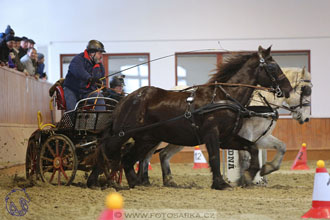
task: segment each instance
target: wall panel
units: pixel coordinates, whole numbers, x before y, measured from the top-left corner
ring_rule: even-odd
[[[42,112],[44,124],[51,122],[51,115],[49,107],[49,101],[50,99],[48,91],[52,84],[43,81],[39,81],[32,77],[26,77],[23,73],[4,67],[0,67],[0,136],[0,168],[11,166],[17,164],[21,164],[25,162],[25,155],[28,139],[34,130],[38,128],[37,115],[38,109]]]
[[[43,116],[45,122],[51,122],[51,117],[49,107],[49,103],[50,99],[48,91],[51,86],[51,84],[47,82],[37,80],[32,77],[26,77],[23,73],[10,69],[1,66],[0,71],[0,91],[1,95],[0,106],[0,123],[29,124],[37,124],[37,113],[39,110],[42,112]]]

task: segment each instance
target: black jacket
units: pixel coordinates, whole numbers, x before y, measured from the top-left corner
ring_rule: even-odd
[[[9,54],[12,50],[10,50],[7,46],[6,42],[3,40],[0,45],[0,61],[2,62],[6,62],[4,63],[8,62],[8,58]]]

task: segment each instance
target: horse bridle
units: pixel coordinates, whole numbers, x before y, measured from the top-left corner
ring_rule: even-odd
[[[303,98],[311,95],[311,89],[312,87],[311,80],[301,80],[300,83],[299,82],[294,88],[295,93],[297,88],[301,82],[305,82],[311,84],[309,85],[305,85],[301,87],[300,98],[299,104],[294,106],[290,106],[290,108],[293,112],[294,111],[299,107],[301,108],[304,107],[311,106],[311,105],[310,101],[303,103]]]
[[[267,63],[264,58],[260,55],[259,56],[259,68],[263,68],[268,76],[272,82],[272,86],[274,90],[275,95],[278,97],[282,97],[283,96],[283,92],[279,86],[278,80],[279,81],[283,80],[286,76],[282,73],[278,76],[275,74],[275,70],[279,68],[277,64],[275,63]]]

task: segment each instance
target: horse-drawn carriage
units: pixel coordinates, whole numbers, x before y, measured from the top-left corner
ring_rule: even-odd
[[[44,129],[46,126],[39,125],[39,129],[34,132],[29,139],[26,155],[26,175],[27,179],[40,178],[44,181],[52,184],[61,185],[70,185],[75,177],[77,170],[81,170],[87,172],[91,169],[93,153],[94,153],[97,145],[97,141],[101,136],[101,132],[107,124],[111,117],[112,112],[118,101],[110,98],[101,97],[105,100],[106,111],[94,111],[96,104],[90,104],[87,102],[94,98],[88,98],[80,100],[76,105],[75,109],[64,113],[60,121],[54,125],[48,124],[51,128]],[[53,98],[59,110],[65,110],[65,102],[62,87],[59,85],[55,87]],[[120,184],[122,176],[122,171],[110,172],[114,181]]]
[[[249,168],[244,174],[242,182],[250,183],[260,168],[258,158],[258,150],[255,143],[239,136],[238,131],[243,127],[243,119],[255,116],[266,117],[262,114],[246,108],[255,89],[259,89],[273,92],[278,97],[289,98],[291,94],[297,92],[270,54],[270,47],[266,50],[259,46],[258,52],[244,55],[237,55],[223,65],[218,67],[217,71],[206,84],[195,86],[191,92],[186,90],[180,92],[168,91],[154,87],[143,87],[126,96],[116,107],[116,100],[106,100],[114,103],[108,106],[108,111],[98,112],[93,110],[93,105],[79,105],[89,100],[81,100],[73,111],[66,112],[59,123],[53,128],[45,130],[40,129],[33,133],[29,141],[26,159],[27,179],[35,174],[50,183],[68,185],[73,181],[77,170],[87,171],[92,170],[87,182],[88,188],[97,185],[99,175],[104,171],[108,180],[120,182],[122,177],[122,167],[124,169],[127,182],[130,188],[144,182],[143,165],[139,169],[139,179],[133,168],[136,161],[144,159],[148,153],[154,150],[161,141],[178,145],[193,146],[205,143],[208,151],[213,175],[212,189],[224,189],[231,186],[223,180],[220,171],[219,144],[221,148],[228,149],[247,150],[251,155],[251,162]],[[309,106],[309,103],[303,103],[304,96],[310,96],[310,87],[304,86],[299,94],[298,107]],[[95,151],[101,132],[105,127],[111,131],[102,137],[98,153],[93,159],[99,163],[88,163]],[[122,147],[130,139],[134,139],[134,143],[128,147]],[[111,118],[115,118],[112,123],[107,126],[108,122]],[[56,97],[61,98],[61,90]],[[265,174],[271,172],[263,170]],[[278,161],[280,164],[282,156]]]

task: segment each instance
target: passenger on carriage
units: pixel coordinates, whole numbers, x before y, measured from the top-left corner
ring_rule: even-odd
[[[124,97],[124,93],[123,88],[125,85],[124,81],[125,75],[120,75],[122,76],[114,76],[110,81],[110,88],[105,88],[103,91],[104,98],[105,97],[112,98],[118,101],[119,101]]]
[[[64,94],[66,102],[66,111],[73,110],[77,102],[81,99],[91,97],[103,97],[100,90],[98,90],[100,84],[105,84],[105,79],[100,79],[104,77],[105,70],[102,61],[102,53],[105,52],[103,44],[99,41],[95,40],[90,40],[85,51],[75,56],[69,65],[69,69],[64,82],[63,86]],[[104,101],[103,99],[96,99],[96,102],[95,110],[100,111],[105,110]],[[89,100],[89,104],[93,104],[95,100]]]

